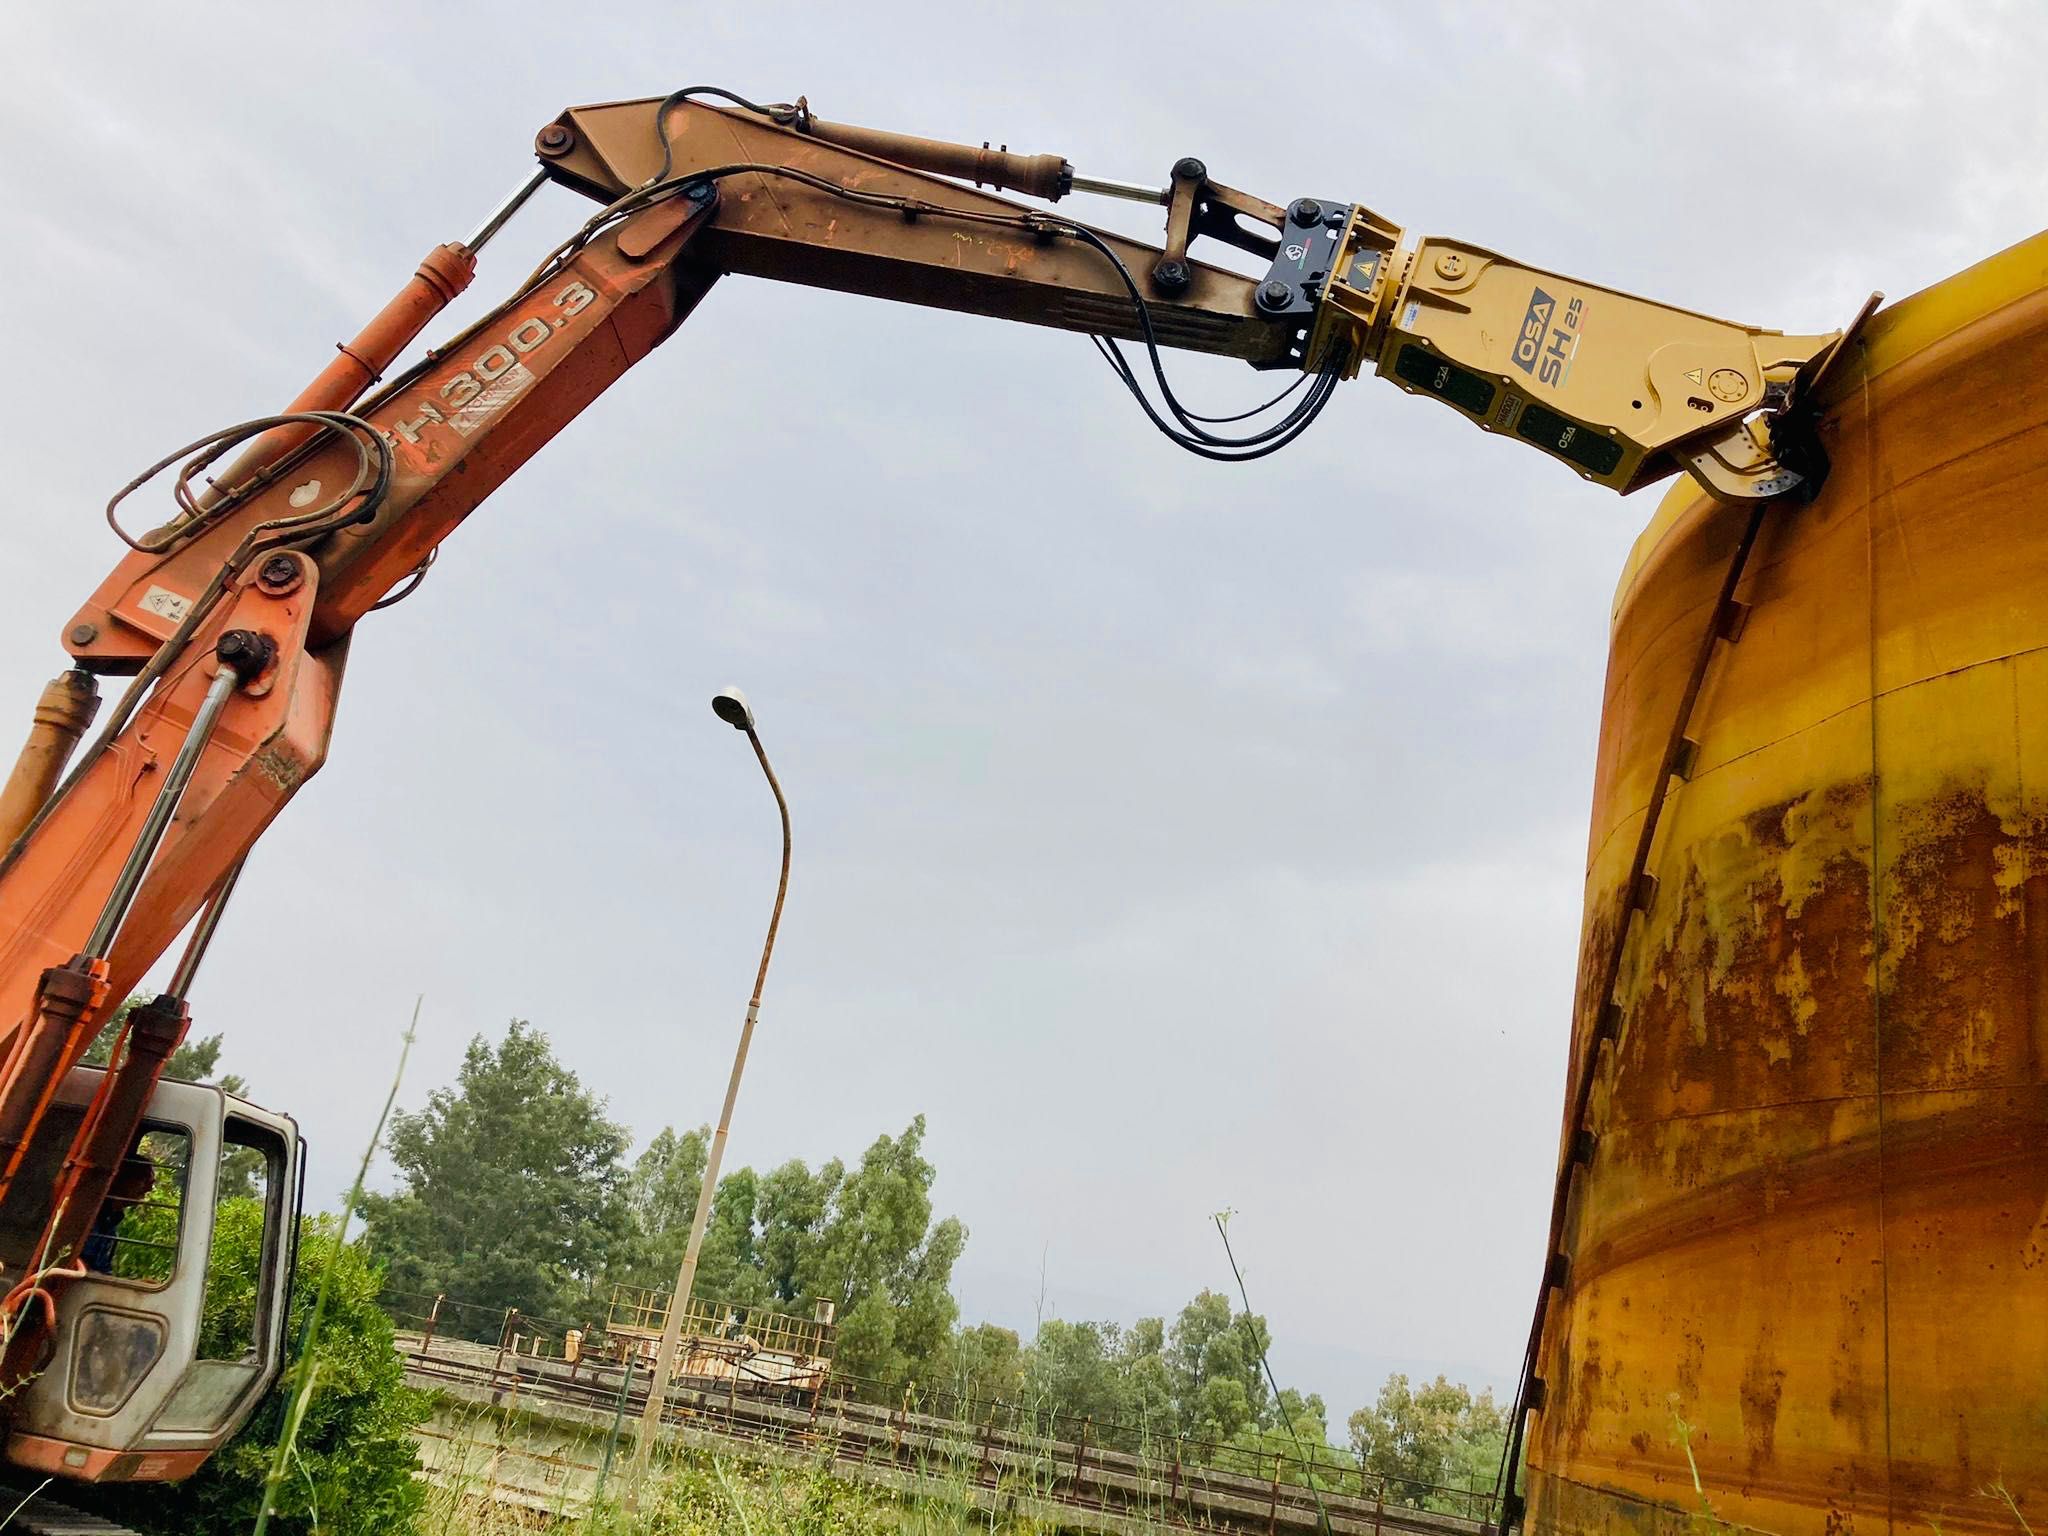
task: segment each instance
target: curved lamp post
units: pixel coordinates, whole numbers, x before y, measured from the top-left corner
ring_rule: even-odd
[[[752,708],[741,690],[729,687],[713,696],[712,707],[718,718],[746,734],[775,798],[781,822],[782,844],[780,875],[751,998],[741,1030],[721,1113],[711,1145],[686,1247],[668,1309],[647,1399],[638,1425],[628,1499],[629,1507],[636,1507],[672,1375],[716,1187],[732,1114],[743,1074],[785,898],[790,865],[790,819],[783,793],[757,734]]]

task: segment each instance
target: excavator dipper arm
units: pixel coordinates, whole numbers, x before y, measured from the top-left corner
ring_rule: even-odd
[[[994,185],[1059,191],[1059,180],[1041,167],[1056,158],[981,151],[868,130],[844,130],[805,116],[790,123],[684,102],[637,101],[572,109],[540,132],[535,147],[549,176],[607,204],[656,178],[715,177],[722,205],[693,257],[724,271],[1136,341],[1142,339],[1130,288],[1098,248],[1063,234],[1074,221],[934,177],[878,155],[888,148],[936,166],[960,166],[960,154],[986,155],[980,170]],[[1148,280],[1161,251],[1118,235],[1094,231],[1140,285],[1160,345],[1285,366],[1298,329],[1258,310],[1254,282],[1235,272],[1192,262],[1187,286],[1168,294]]]

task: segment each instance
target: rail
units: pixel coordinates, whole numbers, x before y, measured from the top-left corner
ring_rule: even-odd
[[[1012,1510],[1063,1526],[1122,1533],[1165,1528],[1302,1536],[1327,1530],[1333,1536],[1493,1536],[1491,1494],[1423,1485],[1391,1485],[1362,1475],[1355,1462],[1305,1464],[1291,1454],[1162,1439],[1146,1450],[1127,1449],[1084,1432],[1073,1440],[988,1414],[979,1423],[935,1415],[905,1402],[888,1406],[860,1401],[833,1388],[795,1392],[700,1380],[679,1382],[669,1394],[662,1418],[673,1440],[698,1449],[743,1448],[752,1456],[810,1466],[822,1461],[842,1477],[907,1493],[938,1491],[982,1505]],[[621,1414],[629,1421],[645,1403],[645,1376],[635,1357],[624,1364],[590,1355],[573,1362],[409,1331],[398,1338],[409,1380],[457,1403],[507,1410],[554,1423],[560,1433],[551,1450],[526,1452],[532,1475],[506,1479],[507,1445],[491,1445],[492,1474],[517,1502],[573,1508],[588,1498],[599,1446]],[[1425,1495],[1465,1505],[1464,1514],[1424,1508],[1404,1500]],[[435,1453],[444,1466],[459,1461],[450,1435]],[[1239,1453],[1232,1466],[1200,1458],[1220,1449]]]
[[[1157,1426],[1094,1418],[1027,1402],[961,1393],[947,1388],[861,1376],[834,1367],[823,1388],[825,1403],[908,1410],[941,1421],[1101,1452],[1126,1451],[1168,1465],[1195,1466],[1263,1481],[1274,1478],[1299,1488],[1460,1516],[1478,1525],[1495,1519],[1495,1491],[1490,1487],[1445,1485],[1366,1473],[1352,1455],[1334,1446],[1309,1444],[1304,1452],[1174,1435]],[[528,1314],[516,1308],[486,1308],[387,1288],[381,1300],[396,1323],[434,1338],[451,1336],[496,1344],[510,1355],[544,1359],[562,1357],[561,1341],[573,1330],[581,1333],[581,1354],[618,1360],[623,1352],[598,1323],[572,1324]],[[783,1372],[730,1372],[715,1367],[698,1373],[719,1382],[736,1373],[740,1393],[814,1386],[810,1377],[794,1383]],[[436,1328],[428,1321],[435,1312],[456,1326]],[[718,1305],[698,1300],[692,1310]]]

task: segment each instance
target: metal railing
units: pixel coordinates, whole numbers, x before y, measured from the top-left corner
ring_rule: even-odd
[[[1269,1536],[1490,1536],[1494,1528],[1482,1518],[1425,1510],[1389,1498],[1324,1486],[1312,1489],[1284,1476],[1284,1452],[1242,1471],[974,1424],[834,1397],[829,1391],[760,1394],[727,1384],[676,1385],[665,1397],[662,1420],[672,1441],[683,1449],[745,1456],[773,1465],[827,1469],[838,1477],[918,1498],[945,1498],[1072,1528],[1128,1533],[1137,1525]],[[448,1339],[429,1349],[416,1337],[400,1337],[409,1381],[437,1390],[475,1449],[489,1451],[495,1476],[530,1485],[510,1493],[524,1502],[543,1489],[565,1510],[589,1492],[569,1485],[598,1467],[606,1430],[643,1406],[649,1378],[635,1363],[583,1362],[573,1368]],[[436,1425],[442,1463],[463,1460],[452,1436]],[[517,1409],[505,1427],[476,1409]],[[535,1462],[526,1475],[513,1478],[512,1461],[523,1456]],[[1060,1511],[1095,1511],[1093,1518],[1073,1519]],[[542,1421],[555,1426],[551,1436],[533,1433]]]
[[[1070,1469],[1084,1483],[1091,1466],[1171,1499],[1313,1507],[1318,1500],[1389,1527],[1402,1525],[1402,1510],[1441,1515],[1476,1529],[1494,1524],[1497,1498],[1492,1487],[1452,1486],[1370,1474],[1351,1452],[1325,1444],[1277,1445],[1176,1435],[1171,1427],[1074,1414],[1049,1403],[1011,1400],[859,1376],[836,1369],[802,1377],[705,1368],[700,1353],[698,1370],[682,1372],[668,1399],[667,1415],[700,1430],[745,1440],[808,1446],[820,1420],[829,1418],[845,1441],[871,1455],[877,1436],[901,1449],[907,1435],[923,1450],[972,1448],[975,1456]],[[585,1406],[608,1403],[624,1388],[635,1405],[645,1402],[645,1380],[624,1381],[620,1361],[642,1359],[640,1323],[607,1319],[607,1327],[571,1325],[508,1308],[494,1309],[386,1289],[383,1306],[412,1337],[399,1340],[410,1367],[424,1379],[476,1380]],[[572,1330],[580,1335],[574,1360],[565,1347]]]
[[[604,1349],[602,1331],[592,1322],[554,1320],[513,1307],[500,1307],[468,1302],[441,1294],[417,1293],[387,1286],[379,1294],[379,1304],[397,1326],[423,1334],[428,1339],[445,1338],[495,1346],[506,1345],[515,1334],[521,1338],[525,1353],[534,1353],[537,1341],[541,1353],[561,1357],[572,1332],[581,1336],[587,1348]]]
[[[895,1406],[933,1420],[1079,1448],[1126,1453],[1154,1463],[1167,1463],[1261,1481],[1277,1479],[1285,1485],[1453,1514],[1481,1523],[1493,1520],[1494,1491],[1490,1486],[1437,1484],[1369,1473],[1353,1452],[1315,1440],[1296,1441],[1279,1430],[1266,1431],[1256,1440],[1218,1440],[1176,1432],[1172,1426],[1074,1413],[1049,1402],[983,1396],[909,1382],[877,1380],[834,1369],[827,1391],[839,1398],[887,1408]]]

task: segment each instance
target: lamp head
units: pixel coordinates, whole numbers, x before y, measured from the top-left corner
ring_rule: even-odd
[[[729,687],[721,690],[713,696],[712,707],[717,717],[738,730],[747,731],[753,729],[755,723],[753,711],[744,693],[736,687]]]

